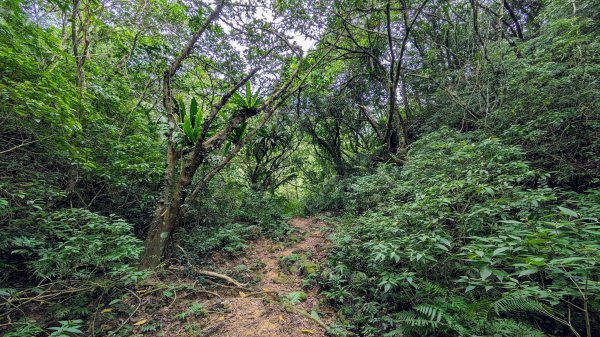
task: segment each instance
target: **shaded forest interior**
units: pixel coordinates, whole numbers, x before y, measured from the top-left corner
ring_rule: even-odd
[[[330,0],[214,1],[4,0],[0,7],[0,333],[6,336],[226,336],[236,330],[221,299],[253,304],[279,321],[263,329],[295,329],[299,335],[373,336],[600,336],[600,3],[596,0]],[[303,326],[286,322],[290,314]]]

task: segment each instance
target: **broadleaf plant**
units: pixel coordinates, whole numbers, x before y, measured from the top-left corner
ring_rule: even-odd
[[[180,126],[183,132],[187,139],[193,143],[195,143],[197,140],[202,127],[203,110],[199,106],[197,101],[195,97],[192,97],[189,108],[190,109],[186,110],[186,106],[182,98],[178,97],[179,98],[174,99],[174,108],[175,112],[178,117],[180,122]]]

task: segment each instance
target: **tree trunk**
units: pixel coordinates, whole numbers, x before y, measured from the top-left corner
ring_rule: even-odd
[[[144,250],[141,258],[140,265],[141,269],[158,267],[164,254],[168,242],[171,237],[174,230],[180,222],[183,214],[182,207],[186,199],[185,192],[191,184],[194,175],[198,167],[204,160],[204,156],[189,159],[171,195],[168,197],[167,202],[157,204],[147,237],[144,243]],[[165,186],[164,189],[170,189],[170,186]]]
[[[388,118],[392,119],[388,123],[388,129],[386,133],[387,137],[386,139],[387,145],[387,154],[390,158],[395,159],[392,157],[399,155],[402,157],[396,159],[402,160],[405,152],[406,141],[404,137],[404,123],[399,111],[398,112],[397,93],[396,93],[398,82],[388,84]]]
[[[241,123],[263,111],[267,111],[269,116],[273,113],[280,102],[278,100],[287,98],[287,92],[299,73],[303,54],[298,55],[298,64],[292,75],[281,87],[277,88],[261,106],[256,109],[241,111],[229,119],[228,123],[224,126],[214,135],[207,137],[207,132],[213,120],[234,94],[260,70],[259,66],[253,69],[226,92],[217,103],[213,105],[211,113],[204,121],[202,131],[187,158],[183,160],[176,148],[173,136],[175,130],[178,126],[173,110],[171,87],[171,79],[177,72],[183,61],[187,59],[199,38],[209,26],[211,22],[218,18],[220,12],[224,5],[224,0],[219,0],[216,8],[193,35],[178,56],[164,73],[163,80],[163,102],[169,126],[167,137],[167,167],[165,173],[163,190],[154,213],[145,242],[139,265],[140,269],[155,268],[159,266],[173,232],[181,221],[188,203],[192,201],[203,186],[232,159],[228,156],[222,165],[217,165],[208,175],[201,179],[188,198],[187,194],[197,170],[210,153],[221,147],[232,133]],[[177,162],[182,162],[182,171],[175,177]],[[247,141],[247,136],[241,144],[236,145],[236,151]]]
[[[164,208],[157,208],[153,217],[147,237],[144,243],[144,248],[140,263],[140,269],[156,268],[160,263],[168,241],[174,228],[174,224],[178,220],[173,218],[172,206]]]

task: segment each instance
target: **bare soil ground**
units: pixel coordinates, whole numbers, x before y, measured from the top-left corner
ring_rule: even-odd
[[[299,336],[325,336],[328,326],[334,323],[335,312],[327,306],[315,285],[310,282],[311,275],[319,272],[318,266],[326,257],[329,242],[326,238],[330,225],[316,218],[298,218],[290,220],[294,232],[285,239],[278,242],[267,238],[260,238],[246,243],[248,247],[241,256],[232,256],[223,252],[213,256],[210,270],[245,282],[242,287],[234,286],[231,281],[217,277],[207,276],[202,284],[188,274],[190,267],[172,265],[153,280],[131,292],[132,296],[122,301],[126,309],[119,315],[110,317],[114,314],[110,308],[98,313],[96,322],[106,334],[139,336],[226,337],[276,337]]]
[[[288,245],[265,239],[254,241],[243,257],[228,261],[221,268],[228,269],[235,265],[258,266],[257,271],[261,273],[260,281],[247,291],[239,290],[222,292],[219,299],[214,299],[214,304],[223,307],[225,312],[216,312],[210,315],[208,321],[213,322],[215,331],[212,336],[230,337],[257,336],[271,337],[280,336],[325,336],[325,329],[323,325],[331,322],[334,313],[325,307],[316,289],[302,291],[303,276],[315,272],[316,264],[324,259],[328,243],[326,235],[322,230],[328,225],[324,222],[309,218],[295,218],[289,223],[297,229],[296,242]],[[291,292],[304,292],[306,298],[293,304],[285,299]],[[313,318],[308,317],[313,311]],[[316,317],[314,313],[318,313],[318,319]]]

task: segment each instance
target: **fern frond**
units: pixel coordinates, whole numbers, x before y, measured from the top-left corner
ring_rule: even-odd
[[[435,283],[425,280],[419,280],[418,284],[419,286],[419,290],[430,297],[446,296],[448,293],[446,289],[439,285]]]
[[[407,333],[417,331],[422,332],[437,328],[440,323],[437,319],[438,311],[431,307],[419,306],[419,310],[423,311],[428,313],[428,315],[423,314],[423,313],[410,310],[411,311],[405,311],[399,312],[395,314],[395,322],[400,326],[396,331]],[[433,317],[435,319],[430,319],[426,317],[420,317],[423,315]]]
[[[552,313],[551,308],[534,299],[527,297],[520,293],[514,293],[516,294],[511,294],[494,302],[492,307],[497,315],[507,312],[535,312],[545,314],[547,315]]]
[[[530,325],[509,319],[495,319],[491,324],[492,332],[504,336],[511,336],[534,337],[542,337],[546,336],[543,332]]]
[[[414,307],[414,310],[421,314],[425,316],[428,320],[438,322],[438,323],[441,321],[443,312],[439,308],[429,305],[425,304],[423,305],[419,305]]]

